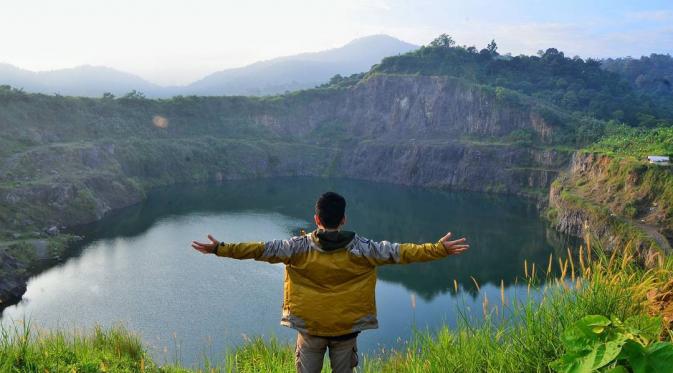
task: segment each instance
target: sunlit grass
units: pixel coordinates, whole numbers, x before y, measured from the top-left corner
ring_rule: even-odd
[[[107,329],[96,327],[91,331],[84,333],[77,332],[67,333],[63,331],[42,331],[31,326],[29,322],[21,321],[16,321],[12,327],[3,327],[0,331],[0,371],[7,372],[142,372],[153,365],[149,359],[138,337],[122,327],[115,327]]]

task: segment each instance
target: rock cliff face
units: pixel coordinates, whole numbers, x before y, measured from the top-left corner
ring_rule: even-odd
[[[330,159],[330,148],[325,155],[322,150],[311,145],[302,146],[297,144],[258,142],[246,143],[224,140],[217,141],[205,139],[201,142],[157,140],[148,142],[112,145],[108,144],[90,143],[76,146],[50,145],[26,154],[13,174],[26,179],[11,186],[0,186],[0,199],[8,227],[32,227],[36,230],[43,231],[52,226],[60,227],[88,223],[99,219],[110,210],[141,202],[148,188],[164,185],[246,178],[298,175],[318,175],[321,170],[327,167],[326,161]],[[44,176],[36,180],[30,179],[30,171]]]
[[[0,281],[0,310],[6,305],[15,302],[20,299],[26,290],[27,275],[25,265],[7,253],[0,249],[0,274],[2,274],[2,281]]]
[[[434,144],[430,142],[395,143],[371,143],[361,144],[352,149],[343,149],[338,161],[337,174],[349,177],[404,184],[518,194],[532,194],[548,188],[567,158],[566,154],[548,150],[536,150],[513,146],[487,146],[454,142],[443,144]]]
[[[483,139],[502,139],[516,130],[531,131],[538,143],[549,143],[555,129],[527,104],[507,101],[490,89],[466,83],[458,79],[446,77],[418,76],[391,76],[381,75],[371,77],[350,89],[331,94],[308,91],[286,99],[282,107],[267,107],[263,114],[254,116],[257,122],[280,137],[294,140],[298,137],[310,142],[326,141],[320,135],[338,135],[358,141],[365,139],[393,142],[408,140],[441,140],[448,141],[468,137]]]
[[[671,247],[669,241],[673,239],[673,200],[671,195],[673,183],[673,173],[670,168],[653,165],[634,159],[618,159],[606,155],[578,152],[573,157],[568,171],[560,176],[551,186],[549,195],[550,217],[559,231],[580,237],[592,236],[608,250],[628,244],[644,253],[661,250],[670,251]]]

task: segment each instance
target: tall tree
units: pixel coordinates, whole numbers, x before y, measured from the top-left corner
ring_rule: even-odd
[[[456,42],[455,41],[452,37],[445,33],[444,33],[430,42],[430,46],[433,47],[450,48],[454,46],[455,46]]]
[[[487,45],[487,47],[486,48],[490,54],[495,55],[499,54],[497,52],[498,47],[494,39]]]

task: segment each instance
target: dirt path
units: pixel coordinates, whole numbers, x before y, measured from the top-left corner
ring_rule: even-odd
[[[637,220],[628,219],[629,222],[641,229],[661,247],[665,252],[669,254],[673,252],[671,245],[666,237],[661,234],[656,226],[649,225],[644,223]]]

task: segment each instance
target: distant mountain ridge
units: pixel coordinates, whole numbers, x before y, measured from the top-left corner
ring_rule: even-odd
[[[185,91],[194,92],[200,95],[220,95],[224,94],[245,95],[257,95],[276,94],[299,89],[311,88],[327,81],[336,74],[347,75],[367,71],[375,64],[379,62],[385,57],[401,54],[418,48],[419,47],[386,35],[374,35],[354,40],[342,47],[313,53],[306,53],[259,62],[240,68],[223,70],[209,75],[204,78],[185,87]]]
[[[354,40],[341,47],[322,51],[282,57],[258,62],[242,67],[217,71],[193,83],[183,86],[165,87],[149,82],[138,76],[107,67],[86,65],[72,68],[40,72],[25,70],[9,64],[0,64],[0,85],[4,84],[23,89],[28,92],[77,96],[98,97],[107,92],[120,96],[134,90],[138,91],[149,97],[169,97],[177,95],[201,95],[205,96],[242,95],[251,96],[277,94],[295,90],[311,88],[326,82],[335,74],[348,75],[366,71],[385,57],[402,54],[419,47],[387,35],[373,35]]]
[[[70,68],[50,71],[36,72],[26,70],[7,64],[0,64],[0,84],[9,85],[16,88],[20,88],[28,92],[74,96],[99,97],[106,91],[118,95],[122,95],[132,90],[140,91],[149,96],[160,96],[165,88],[147,81],[138,76],[107,67],[86,65]]]

